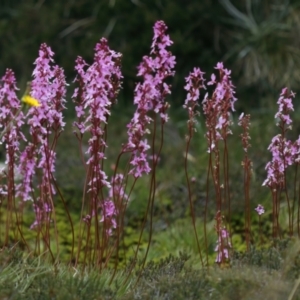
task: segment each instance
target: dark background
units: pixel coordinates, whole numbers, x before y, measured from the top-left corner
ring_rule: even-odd
[[[91,64],[93,57],[93,48],[102,36],[107,37],[111,48],[123,54],[122,66],[124,77],[123,91],[120,96],[120,103],[127,104],[132,102],[134,85],[137,80],[136,68],[143,56],[149,53],[153,32],[152,28],[156,20],[164,20],[169,28],[168,32],[175,44],[170,48],[177,58],[176,75],[173,81],[172,104],[180,107],[184,100],[184,79],[194,66],[198,66],[205,72],[208,79],[218,61],[224,61],[226,67],[232,70],[233,83],[237,86],[238,109],[267,109],[275,105],[280,89],[286,85],[296,91],[300,90],[299,84],[300,74],[300,37],[300,1],[294,1],[228,0],[112,0],[66,0],[62,1],[24,0],[1,0],[0,5],[0,75],[4,74],[6,68],[12,68],[16,74],[19,86],[23,91],[26,81],[30,80],[34,61],[37,57],[40,44],[46,42],[55,53],[55,62],[64,68],[70,85],[69,92],[73,91],[72,82],[75,76],[74,62],[78,54]]]

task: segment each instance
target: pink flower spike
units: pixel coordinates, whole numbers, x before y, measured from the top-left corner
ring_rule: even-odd
[[[132,156],[130,161],[131,169],[128,173],[139,179],[144,174],[148,174],[151,170],[148,161],[146,152],[150,147],[145,137],[149,131],[148,127],[153,121],[149,113],[159,114],[162,124],[168,121],[168,116],[167,112],[169,105],[166,101],[167,94],[171,94],[170,85],[165,82],[168,78],[174,76],[175,56],[167,49],[172,43],[169,37],[166,33],[167,27],[163,21],[157,21],[154,26],[154,35],[151,47],[150,56],[144,56],[138,68],[138,76],[142,76],[142,81],[135,86],[134,104],[137,106],[135,114],[129,124],[127,125],[128,141],[123,147],[123,152],[132,152]],[[195,101],[196,94],[190,95],[188,101]]]

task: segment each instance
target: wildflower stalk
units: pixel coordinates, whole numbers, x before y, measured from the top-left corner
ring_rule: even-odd
[[[185,159],[184,163],[185,173],[187,183],[191,217],[199,254],[202,266],[204,266],[199,240],[196,227],[196,222],[195,211],[192,199],[190,183],[188,172],[188,160],[187,158],[189,151],[190,144],[195,131],[196,131],[195,125],[197,124],[197,119],[195,118],[199,115],[199,111],[196,110],[197,106],[199,106],[198,102],[200,94],[200,89],[205,88],[203,76],[204,73],[198,68],[194,68],[194,70],[189,75],[186,79],[186,83],[185,88],[187,90],[188,94],[183,107],[187,109],[189,118],[187,124],[188,122],[188,135],[186,136],[186,140]],[[208,265],[208,250],[206,230],[206,215],[207,213],[205,209],[204,216],[204,226],[205,246],[206,260]]]
[[[41,253],[42,249],[40,243],[44,243],[44,247],[48,250],[53,259],[58,258],[59,249],[58,234],[54,201],[54,195],[56,191],[52,181],[55,168],[55,163],[56,155],[55,151],[58,138],[64,127],[63,117],[62,112],[64,108],[66,89],[66,83],[63,70],[57,66],[52,64],[54,54],[46,44],[42,44],[40,48],[39,55],[35,62],[35,68],[33,72],[33,80],[28,86],[28,90],[30,87],[30,96],[27,90],[21,101],[31,106],[28,111],[26,116],[29,127],[31,141],[27,141],[27,144],[21,154],[18,168],[20,173],[23,177],[23,182],[17,185],[17,196],[24,202],[29,200],[33,201],[33,207],[35,214],[35,220],[30,228],[36,230],[36,252]],[[56,242],[56,256],[51,248],[51,227],[52,221],[54,226],[54,238]],[[39,193],[35,196],[33,181],[35,173],[39,178],[38,185]]]
[[[216,224],[215,225],[215,229],[217,233],[218,238],[217,239],[217,244],[215,248],[215,252],[217,252],[217,253],[215,261],[220,267],[226,267],[226,264],[230,263],[230,253],[232,246],[230,239],[229,234],[224,223],[223,216],[222,216],[220,211],[218,211],[215,217]]]
[[[76,134],[81,148],[83,135],[89,134],[89,147],[87,151],[89,158],[85,163],[81,150],[81,156],[86,166],[86,179],[83,194],[81,216],[81,222],[85,223],[85,228],[80,223],[80,230],[78,244],[78,248],[75,265],[79,264],[78,263],[83,241],[85,235],[86,245],[83,260],[84,265],[95,262],[101,271],[103,266],[102,262],[106,256],[111,256],[107,253],[112,228],[116,228],[115,217],[116,211],[114,205],[111,201],[106,199],[106,189],[110,189],[111,187],[104,169],[105,150],[106,150],[107,125],[111,107],[115,102],[121,86],[121,77],[120,66],[121,54],[110,50],[106,39],[102,38],[95,48],[94,63],[89,67],[81,57],[77,57],[75,70],[79,73],[76,79],[79,85],[74,91],[73,100],[76,106],[77,121],[73,123],[77,130]],[[98,215],[101,210],[102,218]]]
[[[287,184],[287,178],[286,171],[288,166],[294,164],[294,158],[292,146],[292,143],[286,139],[286,132],[291,129],[292,121],[288,113],[293,110],[292,100],[295,96],[294,92],[289,92],[287,88],[284,87],[277,102],[279,106],[279,111],[275,114],[275,118],[278,120],[277,125],[280,129],[280,133],[273,138],[268,148],[272,155],[272,160],[266,164],[266,169],[268,173],[266,179],[263,183],[263,186],[268,186],[271,190],[273,202],[273,237],[276,238],[280,234],[279,217],[279,203],[282,190],[284,190],[286,200],[288,208],[289,221],[288,228],[289,235],[293,236],[293,227],[291,213],[292,213],[288,191]]]
[[[136,179],[145,174],[150,174],[150,182],[147,207],[145,212],[144,219],[139,236],[139,241],[135,251],[133,261],[136,260],[146,222],[150,212],[150,227],[146,252],[142,262],[141,269],[145,264],[152,238],[152,224],[154,201],[156,186],[156,169],[159,157],[163,144],[163,128],[168,119],[167,111],[170,105],[165,101],[167,95],[171,93],[169,84],[164,83],[166,79],[174,75],[175,58],[167,48],[173,43],[170,38],[166,33],[167,27],[163,21],[157,21],[154,26],[154,35],[151,49],[150,56],[144,56],[142,61],[138,68],[138,76],[142,76],[143,82],[136,84],[134,103],[138,106],[133,118],[128,125],[128,142],[123,148],[123,152],[132,152],[132,157],[130,161],[132,168],[129,173]],[[152,137],[152,171],[149,165],[146,152],[150,147],[144,136],[149,133],[149,125],[153,122]],[[159,114],[161,127],[160,132],[160,143],[156,147],[157,125],[156,114]],[[134,266],[132,265],[129,271],[130,274]],[[139,280],[141,273],[140,273],[137,280]],[[125,281],[129,279],[129,274]]]
[[[209,160],[207,176],[207,182],[206,207],[208,206],[209,192],[208,184],[210,173],[212,177],[215,194],[216,202],[216,208],[217,214],[222,214],[227,210],[228,219],[229,231],[227,238],[231,239],[230,218],[231,220],[231,205],[229,183],[229,167],[228,154],[227,139],[228,135],[232,134],[230,127],[232,123],[230,116],[230,111],[234,111],[234,104],[237,99],[234,97],[235,91],[230,78],[231,71],[224,68],[223,63],[218,63],[215,69],[219,70],[219,77],[218,81],[214,74],[211,75],[211,80],[206,84],[209,85],[215,86],[215,90],[210,98],[207,93],[202,103],[203,105],[203,112],[206,118],[205,122],[207,130],[206,137],[208,145]],[[223,142],[223,156],[220,152],[220,142]],[[222,241],[220,251],[222,252]]]
[[[148,201],[148,206],[146,210],[146,212],[150,211],[150,220],[149,237],[146,251],[142,266],[141,268],[145,268],[144,267],[149,250],[152,239],[153,233],[153,221],[154,205],[156,186],[156,170],[159,158],[162,150],[164,139],[163,140],[164,134],[164,121],[161,121],[160,135],[161,139],[160,137],[159,149],[155,152],[156,146],[155,148],[156,134],[156,128],[157,120],[155,117],[154,122],[154,132],[152,140],[152,169],[151,174],[150,189]],[[147,220],[147,215],[145,214],[144,222],[143,227],[144,228],[146,220]],[[142,236],[141,234],[140,237]]]
[[[245,115],[242,113],[239,118],[238,125],[242,127],[243,133],[239,136],[241,136],[242,143],[244,154],[244,158],[242,162],[242,165],[244,172],[243,180],[244,184],[244,189],[245,211],[245,236],[247,251],[251,250],[250,249],[251,222],[250,205],[250,186],[252,167],[252,162],[248,156],[248,150],[251,146],[249,142],[250,138],[249,132],[250,122],[250,115]]]
[[[24,115],[22,111],[22,106],[16,95],[16,89],[17,91],[15,75],[12,70],[7,69],[5,75],[2,77],[0,85],[0,101],[1,107],[0,122],[0,126],[4,128],[0,137],[0,142],[5,144],[6,154],[7,174],[3,173],[3,177],[6,177],[6,184],[1,187],[1,197],[6,200],[6,221],[5,232],[3,246],[7,246],[9,243],[9,233],[15,223],[17,227],[17,231],[13,230],[14,236],[14,242],[18,241],[18,234],[20,234],[21,239],[28,249],[28,245],[25,240],[21,230],[21,207],[17,206],[15,194],[15,171],[17,166],[17,162],[20,154],[20,142],[24,141],[25,137],[20,130],[24,122]],[[14,220],[13,212],[15,212],[15,218]],[[1,201],[1,207],[3,203],[4,201]]]

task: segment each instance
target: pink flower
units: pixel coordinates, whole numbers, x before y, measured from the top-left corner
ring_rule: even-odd
[[[112,235],[112,229],[115,229],[117,226],[116,219],[116,211],[115,207],[114,202],[110,200],[105,200],[101,206],[102,208],[102,216],[100,220],[100,222],[104,223],[105,228],[106,232],[107,235],[110,236]]]
[[[276,113],[275,118],[278,118],[288,125],[290,125],[292,122],[288,114],[289,112],[294,110],[292,102],[292,98],[296,97],[295,96],[295,95],[292,91],[289,93],[287,88],[283,88],[277,103],[279,106],[279,111]]]
[[[261,215],[265,213],[265,210],[263,206],[259,204],[255,209],[255,211],[259,214],[257,215]]]
[[[214,250],[218,253],[217,254],[215,261],[217,263],[223,263],[224,261],[229,260],[229,249],[233,248],[232,247],[232,246],[229,239],[230,239],[229,233],[224,226],[218,233],[218,237],[217,244]]]
[[[184,107],[185,107],[196,105],[200,105],[196,102],[199,100],[200,93],[199,89],[204,88],[205,90],[204,80],[203,75],[205,74],[199,69],[201,68],[195,68],[194,67],[193,72],[190,73],[188,77],[185,78],[186,82],[186,84],[184,88],[188,92],[187,97],[185,101]]]
[[[202,102],[203,108],[203,112],[206,118],[205,124],[206,122],[207,131],[206,136],[208,144],[208,154],[214,151],[218,151],[218,144],[220,140],[225,140],[228,135],[232,133],[230,127],[233,123],[229,113],[235,110],[234,108],[234,103],[238,100],[235,96],[235,88],[232,83],[230,74],[232,74],[230,70],[224,68],[223,63],[219,62],[215,68],[219,71],[219,76],[218,80],[215,74],[211,75],[211,81],[207,84],[215,87],[212,97],[206,94]]]

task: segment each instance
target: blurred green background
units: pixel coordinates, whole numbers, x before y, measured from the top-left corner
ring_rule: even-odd
[[[88,62],[92,62],[94,46],[101,37],[107,37],[111,48],[123,54],[123,65],[124,83],[120,101],[126,104],[132,101],[134,85],[136,81],[136,68],[143,55],[148,55],[153,32],[152,28],[156,20],[164,20],[169,28],[169,33],[174,43],[171,50],[177,57],[176,74],[173,84],[172,104],[181,106],[185,96],[183,89],[184,78],[194,66],[198,66],[210,76],[217,61],[224,61],[226,67],[232,70],[233,81],[237,87],[237,94],[240,100],[238,106],[242,109],[247,107],[256,108],[268,107],[274,103],[273,98],[283,86],[287,85],[297,92],[299,88],[300,42],[299,36],[300,28],[300,0],[272,0],[268,1],[254,0],[188,0],[75,0],[56,1],[34,0],[0,0],[0,74],[4,74],[5,68],[12,68],[16,73],[20,88],[24,88],[31,75],[40,44],[45,41],[55,51],[55,61],[65,69],[69,83],[75,78],[74,63],[77,54],[85,58]]]

